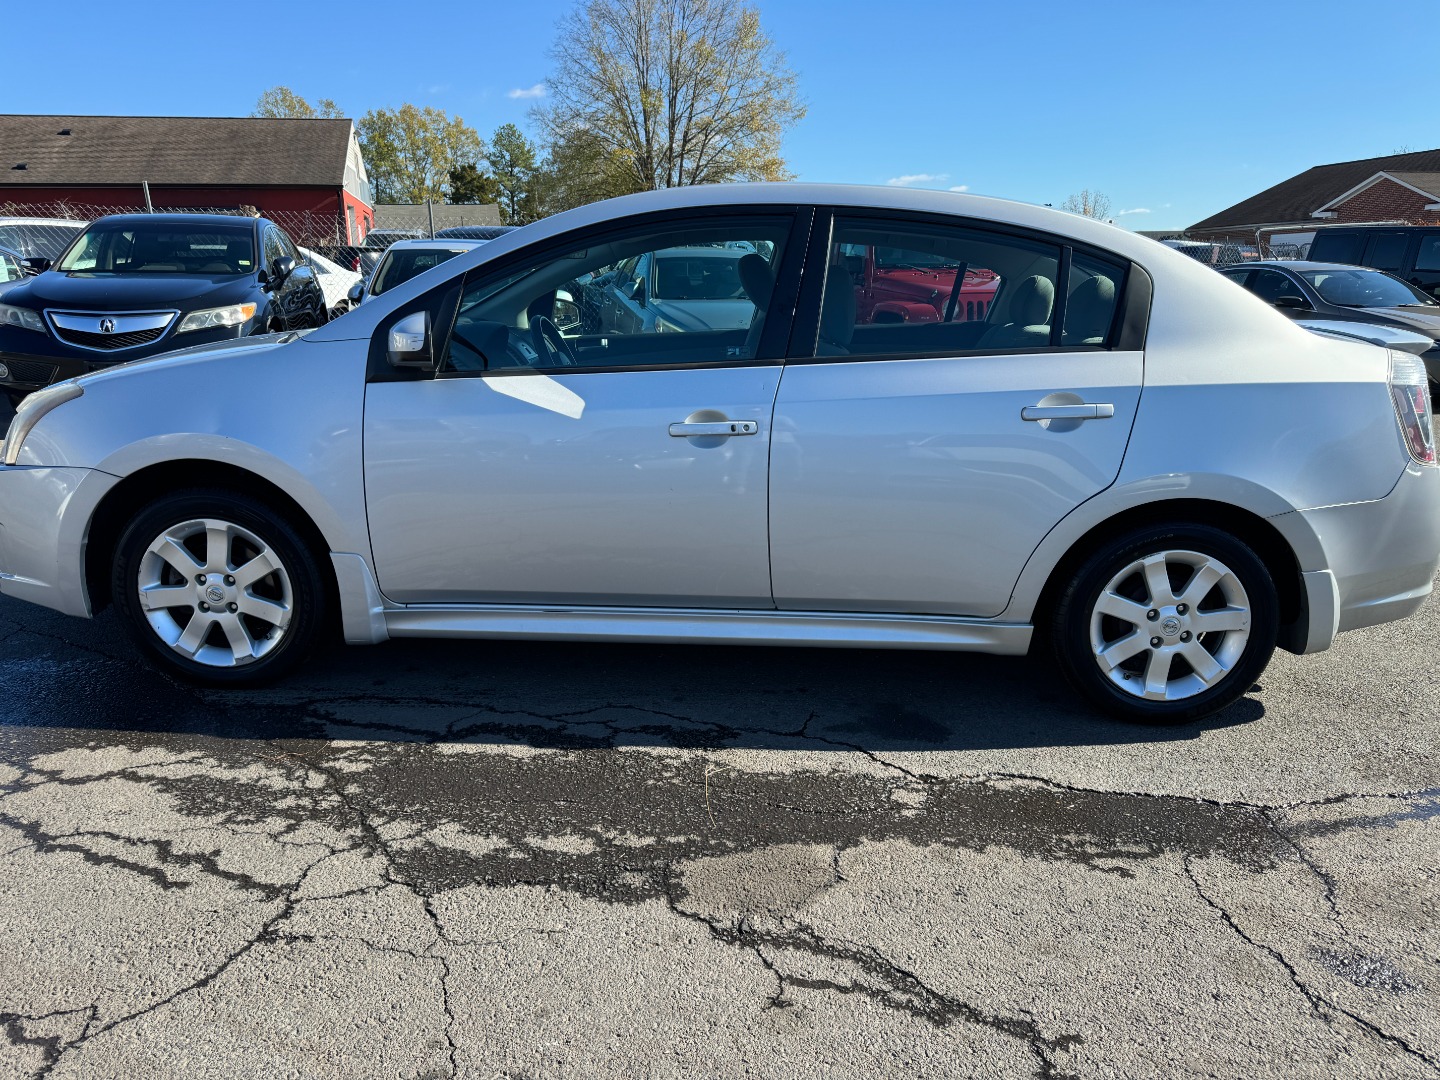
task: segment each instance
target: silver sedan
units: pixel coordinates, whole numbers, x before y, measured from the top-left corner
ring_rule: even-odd
[[[1424,369],[1413,355],[1309,333],[1184,255],[1116,228],[1043,208],[959,194],[809,185],[734,185],[646,193],[577,209],[494,239],[317,330],[165,355],[52,386],[25,399],[5,441],[0,476],[0,591],[83,618],[113,602],[151,662],[182,677],[228,685],[275,678],[302,661],[333,625],[353,644],[416,636],[929,648],[1021,654],[1042,643],[1079,693],[1114,716],[1177,723],[1222,709],[1250,690],[1275,648],[1317,653],[1341,631],[1410,615],[1429,591],[1440,556],[1440,483]],[[598,289],[647,256],[677,249],[732,252],[745,317],[716,326],[655,318],[628,332],[587,316]],[[908,302],[880,304],[847,252],[883,248]],[[982,277],[996,289],[981,318],[968,317],[960,288]],[[656,289],[705,289],[698,258]]]

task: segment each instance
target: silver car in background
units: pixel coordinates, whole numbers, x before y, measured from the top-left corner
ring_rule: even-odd
[[[0,592],[83,617],[113,602],[150,661],[183,677],[227,685],[274,678],[301,661],[333,623],[352,644],[422,636],[957,649],[1016,655],[1042,644],[1083,698],[1120,718],[1174,724],[1219,710],[1249,691],[1276,648],[1317,653],[1343,631],[1411,615],[1429,592],[1440,555],[1440,484],[1425,371],[1415,355],[1305,330],[1187,256],[1117,228],[1042,208],[961,194],[811,185],[730,185],[649,192],[565,212],[461,254],[316,331],[160,356],[50,387],[26,399],[5,442],[0,477]],[[579,299],[638,257],[677,250],[733,252],[745,318],[653,322],[633,332],[586,322]],[[840,251],[880,245],[921,266],[954,266],[910,321],[857,321],[857,282]],[[997,285],[982,319],[958,318],[958,292],[972,269]]]

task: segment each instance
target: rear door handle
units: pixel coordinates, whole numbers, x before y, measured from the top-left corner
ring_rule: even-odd
[[[736,436],[753,435],[758,432],[758,423],[753,421],[726,421],[690,422],[678,422],[669,424],[669,436],[676,437],[717,436]]]
[[[1114,417],[1115,407],[1110,403],[1098,403],[1096,404],[1077,404],[1042,406],[1038,405],[1023,407],[1021,411],[1022,420],[1035,421],[1057,419],[1092,419]]]

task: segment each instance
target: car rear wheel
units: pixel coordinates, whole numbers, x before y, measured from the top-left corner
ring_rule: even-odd
[[[325,592],[314,555],[294,526],[251,496],[218,490],[182,492],[159,500],[137,514],[121,536],[112,576],[112,596],[141,651],[161,669],[195,682],[232,685],[270,681],[302,661],[313,649],[324,621]]]
[[[1235,702],[1249,690],[1273,654],[1278,628],[1278,596],[1268,570],[1256,554],[1237,538],[1214,527],[1187,524],[1141,528],[1104,544],[1085,561],[1055,607],[1050,635],[1056,658],[1071,684],[1094,706],[1124,720],[1156,724],[1179,724],[1210,715]]]

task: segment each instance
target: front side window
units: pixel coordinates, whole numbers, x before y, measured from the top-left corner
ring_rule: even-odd
[[[127,222],[92,225],[56,266],[58,271],[110,275],[139,274],[186,274],[227,275],[248,274],[255,268],[252,229],[249,225],[217,225],[191,226]]]
[[[836,222],[822,305],[817,353],[821,356],[943,355],[959,352],[1049,348],[1052,342],[1061,260],[1059,245],[971,228],[839,218]],[[1071,289],[1081,307],[1073,324],[1067,320],[1063,336],[1066,344],[1077,345],[1108,340],[1119,284],[1119,271],[1094,259],[1080,267],[1077,259]]]
[[[734,363],[756,359],[781,255],[791,224],[788,217],[724,218],[706,223],[637,227],[498,275],[480,270],[465,286],[440,371],[458,373],[522,368],[576,370]]]
[[[1286,275],[1274,270],[1260,270],[1255,273],[1249,287],[1254,294],[1272,305],[1282,296],[1296,296],[1303,297],[1303,290]]]

